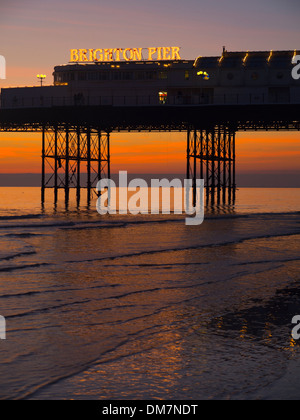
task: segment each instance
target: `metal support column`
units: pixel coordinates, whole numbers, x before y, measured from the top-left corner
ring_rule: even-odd
[[[57,125],[54,130],[54,200],[55,204],[57,203],[58,195],[58,132]]]
[[[77,172],[76,192],[77,203],[77,205],[78,207],[80,203],[81,187],[81,172],[80,174],[81,166],[81,142],[80,131],[80,127],[77,127],[76,130],[76,143],[77,151],[76,155],[77,161],[77,168],[76,166]]]
[[[76,189],[77,203],[79,204],[81,189],[86,187],[88,202],[91,198],[92,192],[100,178],[110,178],[110,146],[109,148],[110,137],[108,132],[102,132],[100,128],[83,127],[75,126],[77,127],[65,126],[47,127],[44,128],[42,136],[42,202],[45,197],[45,189],[50,188],[54,189],[55,202],[57,202],[59,189],[64,189],[65,193],[66,205],[68,202],[70,188]],[[86,185],[83,185],[84,178],[81,172],[82,162],[86,162],[87,166],[86,181]]]
[[[42,134],[42,165],[41,184],[41,200],[43,206],[45,199],[45,128],[43,125]]]
[[[206,194],[207,200],[214,204],[216,192],[217,192],[217,201],[220,202],[221,198],[221,191],[223,191],[223,199],[226,203],[226,197],[230,203],[233,195],[234,199],[236,185],[235,176],[235,132],[227,127],[221,126],[213,127],[206,129],[193,129],[189,128],[187,134],[187,178],[193,180],[193,186],[195,186],[197,175],[197,162],[200,162],[200,176],[205,182]],[[228,197],[225,196],[228,191]]]
[[[65,138],[65,186],[65,198],[66,204],[68,204],[69,198],[69,165],[70,153],[69,146],[70,148],[69,139],[69,128],[67,125],[66,129]]]
[[[87,127],[86,139],[87,147],[87,154],[86,158],[87,164],[87,198],[89,204],[91,197],[91,132],[90,127]]]

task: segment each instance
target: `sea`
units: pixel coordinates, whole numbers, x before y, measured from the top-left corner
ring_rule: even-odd
[[[294,317],[300,314],[300,200],[299,189],[242,188],[237,191],[235,203],[206,205],[203,224],[187,227],[184,215],[173,214],[101,215],[96,211],[96,196],[88,204],[83,198],[79,204],[72,192],[67,207],[62,192],[54,204],[52,190],[48,190],[42,206],[40,188],[10,188],[0,188],[0,314],[6,320],[6,339],[0,340],[0,399],[5,400],[196,400],[300,400],[300,342],[292,334]]]

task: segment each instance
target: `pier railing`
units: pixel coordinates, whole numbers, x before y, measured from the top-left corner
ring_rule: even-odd
[[[118,96],[113,95],[109,96],[100,96],[79,94],[72,96],[49,97],[42,95],[32,97],[14,96],[1,95],[0,107],[4,109],[35,108],[45,108],[71,106],[114,106],[121,107],[162,106],[191,106],[236,105],[283,104],[293,104],[300,103],[300,98],[292,97],[289,95],[271,95],[262,93],[256,94],[239,93],[235,94],[229,94],[209,96],[192,95],[194,96],[169,95],[161,97],[158,95],[140,95],[126,96],[122,95]]]

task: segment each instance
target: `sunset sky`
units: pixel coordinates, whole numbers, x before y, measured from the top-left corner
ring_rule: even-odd
[[[36,73],[47,74],[47,84],[52,84],[52,74],[54,65],[65,64],[69,61],[69,50],[73,48],[109,48],[144,47],[177,45],[181,47],[182,58],[193,59],[200,55],[220,55],[224,45],[229,51],[262,50],[285,50],[300,49],[300,33],[299,28],[300,0],[209,0],[112,0],[108,1],[96,0],[0,0],[0,55],[5,56],[7,63],[7,80],[0,80],[0,88],[10,86],[37,85]],[[132,173],[183,173],[185,169],[186,138],[183,133],[142,133],[138,134],[112,134],[112,171],[127,170]],[[238,173],[300,173],[300,133],[261,133],[239,133],[237,137]],[[0,133],[0,173],[40,173],[41,135]]]

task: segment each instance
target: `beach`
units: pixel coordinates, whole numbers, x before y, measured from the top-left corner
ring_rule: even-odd
[[[6,340],[0,340],[0,399],[164,399],[168,400],[245,399],[296,399],[300,397],[299,384],[300,355],[298,342],[292,338],[292,318],[300,313],[299,189],[239,189],[235,204],[206,207],[204,222],[198,226],[186,226],[183,215],[98,215],[95,199],[88,208],[83,201],[79,209],[72,198],[66,211],[62,194],[56,206],[53,205],[53,192],[48,190],[45,205],[40,207],[40,188],[0,188],[0,314],[5,317],[7,325]]]

